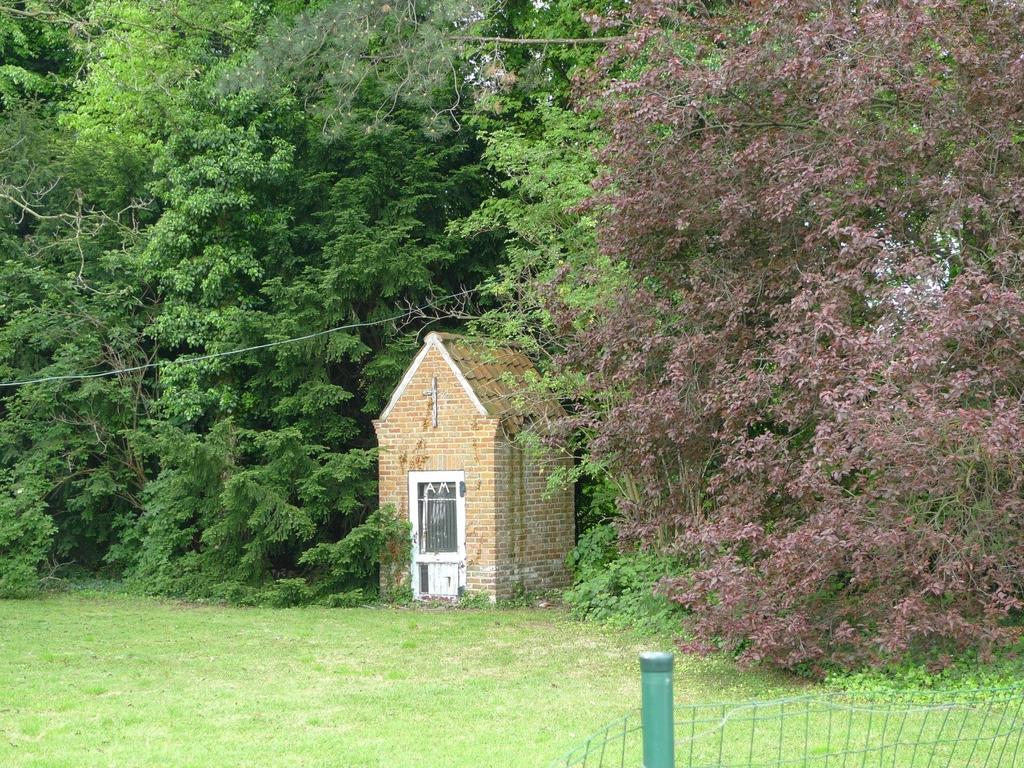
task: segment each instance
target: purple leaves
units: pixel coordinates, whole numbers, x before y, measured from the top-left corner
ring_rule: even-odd
[[[663,585],[672,598],[692,610],[693,648],[726,647],[747,660],[820,671],[828,664],[876,663],[917,651],[988,650],[1007,638],[1000,622],[1021,607],[1024,572],[1024,147],[1024,12],[1016,6],[916,2],[850,5],[788,0],[744,5],[670,24],[684,8],[668,1],[638,5],[636,40],[606,58],[588,87],[604,108],[610,140],[604,154],[608,177],[596,187],[594,210],[603,212],[600,247],[630,264],[634,285],[621,291],[616,310],[581,328],[570,313],[559,316],[573,340],[562,364],[588,373],[582,422],[597,429],[591,449],[635,489],[622,503],[621,533],[630,539],[689,555],[696,568]]]

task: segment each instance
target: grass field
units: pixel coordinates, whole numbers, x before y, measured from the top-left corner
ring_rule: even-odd
[[[0,603],[0,767],[170,767],[287,766],[347,768],[464,768],[542,767],[602,724],[639,704],[637,653],[660,643],[571,621],[558,610],[344,609],[251,609],[196,606],[123,597],[78,594]],[[677,660],[676,695],[682,702],[774,695],[793,690],[787,679],[761,673],[739,671],[729,662],[684,658]]]

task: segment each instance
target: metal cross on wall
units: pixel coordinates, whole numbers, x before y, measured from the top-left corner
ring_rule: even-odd
[[[436,377],[433,377],[431,383],[431,388],[423,392],[423,395],[431,397],[432,413],[432,426],[436,428],[438,425],[438,390]]]

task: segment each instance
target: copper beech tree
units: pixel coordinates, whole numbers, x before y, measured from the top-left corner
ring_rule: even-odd
[[[557,316],[574,339],[561,363],[587,372],[587,403],[574,422],[593,430],[593,456],[614,466],[627,481],[620,530],[625,539],[687,556],[694,570],[661,584],[668,596],[691,609],[690,646],[737,651],[743,659],[820,673],[831,664],[851,665],[975,648],[986,654],[1008,638],[1004,621],[1021,608],[1024,565],[1024,5],[1012,2],[814,2],[807,0],[712,5],[640,0],[622,17],[602,21],[632,29],[626,41],[610,48],[584,88],[601,103],[610,140],[602,155],[607,170],[591,205],[601,214],[600,246],[628,265],[631,280],[609,311],[586,317],[567,309]]]

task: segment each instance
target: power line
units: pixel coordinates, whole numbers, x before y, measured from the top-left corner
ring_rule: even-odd
[[[0,382],[0,388],[9,388],[18,386],[60,381],[74,381],[101,378],[136,372],[168,366],[189,364],[226,357],[312,339],[342,331],[387,324],[436,307],[438,302],[469,295],[474,290],[467,289],[441,297],[419,307],[411,308],[397,315],[379,319],[343,325],[304,335],[221,352],[168,360],[161,360],[135,366],[89,373],[78,373],[47,376],[4,382]]]

